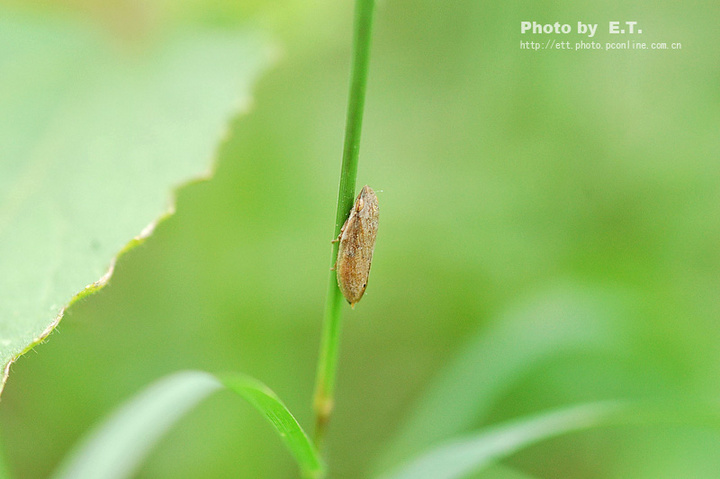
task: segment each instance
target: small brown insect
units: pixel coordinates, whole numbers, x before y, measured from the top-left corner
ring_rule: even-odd
[[[344,224],[338,237],[339,247],[336,265],[336,273],[339,288],[352,308],[360,300],[366,289],[378,227],[378,201],[374,191],[367,184],[362,189],[356,200],[347,220]]]

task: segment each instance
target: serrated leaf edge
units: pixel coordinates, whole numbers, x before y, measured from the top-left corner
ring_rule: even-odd
[[[238,105],[235,112],[226,121],[224,129],[218,136],[219,140],[206,171],[195,175],[171,189],[169,204],[166,211],[142,229],[140,233],[131,239],[111,260],[107,271],[96,281],[86,286],[71,298],[67,304],[63,306],[52,322],[24,349],[19,353],[15,355],[4,365],[2,375],[0,379],[0,400],[10,374],[11,367],[18,359],[37,346],[45,342],[61,321],[66,310],[72,306],[78,301],[102,289],[109,283],[119,259],[128,252],[145,242],[160,224],[175,214],[178,195],[181,190],[194,184],[211,180],[217,171],[218,163],[218,153],[229,140],[231,130],[230,126],[235,119],[242,115],[246,115],[253,109],[254,105],[252,91],[245,97],[241,98],[242,104]],[[277,55],[268,55],[265,71],[269,70],[277,61]]]

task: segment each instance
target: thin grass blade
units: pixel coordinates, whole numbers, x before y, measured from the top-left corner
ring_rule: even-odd
[[[120,479],[132,477],[153,448],[172,426],[203,400],[219,390],[228,389],[243,397],[268,419],[296,460],[305,478],[314,479],[322,477],[323,467],[320,459],[305,433],[292,415],[274,393],[262,383],[249,377],[237,374],[226,374],[218,377],[202,371],[183,371],[163,378],[148,387],[117,410],[93,431],[70,453],[54,474],[53,479]]]
[[[624,345],[613,318],[623,316],[617,311],[623,309],[612,296],[579,288],[555,287],[527,299],[498,318],[493,326],[483,330],[469,342],[428,387],[427,392],[408,415],[408,419],[377,462],[375,472],[385,471],[410,459],[433,445],[470,432],[481,425],[496,402],[515,382],[542,361],[575,351],[609,351]]]
[[[265,416],[275,429],[286,446],[295,459],[306,478],[315,479],[323,477],[323,464],[317,451],[302,428],[294,417],[274,392],[261,382],[251,377],[240,374],[232,373],[218,376],[224,386],[241,396]]]
[[[638,402],[603,402],[575,406],[541,414],[488,429],[476,434],[449,442],[429,451],[392,473],[383,475],[380,479],[461,479],[538,442],[565,434],[598,427],[660,423],[708,426],[720,429],[720,409],[716,406],[684,406]]]
[[[186,371],[177,373],[158,380],[118,409],[106,420],[93,431],[70,453],[54,475],[54,479],[120,479],[132,476],[156,444],[172,426],[202,400],[223,387],[217,378],[207,373],[196,371]]]

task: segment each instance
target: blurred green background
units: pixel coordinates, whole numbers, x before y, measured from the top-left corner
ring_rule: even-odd
[[[327,443],[331,478],[363,478],[376,470],[418,411],[416,406],[452,366],[466,372],[455,380],[457,402],[479,407],[462,431],[557,406],[607,398],[716,398],[720,392],[720,88],[720,5],[716,2],[453,2],[386,0],[378,4],[358,181],[378,191],[381,214],[373,270],[364,301],[345,315],[335,413]],[[311,424],[311,400],[330,254],[349,72],[352,1],[279,2],[96,2],[10,2],[23,8],[84,16],[122,34],[185,23],[214,28],[264,27],[276,38],[282,54],[275,68],[257,84],[253,111],[233,122],[213,179],[181,189],[175,215],[160,225],[151,239],[121,258],[108,288],[73,306],[49,340],[15,363],[0,405],[0,426],[8,463],[18,479],[45,477],[83,432],[122,401],[162,375],[184,368],[244,371],[273,388],[307,429]],[[504,461],[520,477],[605,478],[720,478],[720,433],[679,426],[605,428],[544,442]],[[168,436],[138,477],[294,477],[296,466],[262,418],[230,394],[220,394],[201,406]],[[604,26],[611,20],[641,22],[645,41],[683,42],[682,51],[521,51],[522,20],[600,23],[599,43],[609,40]],[[447,401],[436,422],[451,421],[457,404]],[[477,477],[509,477],[510,471],[497,469]]]

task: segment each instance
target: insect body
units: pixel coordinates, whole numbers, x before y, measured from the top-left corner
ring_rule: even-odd
[[[338,237],[339,247],[336,265],[337,280],[339,288],[348,302],[353,307],[362,297],[366,289],[378,227],[378,202],[374,191],[367,184],[362,189],[356,200],[347,220],[344,224]]]

